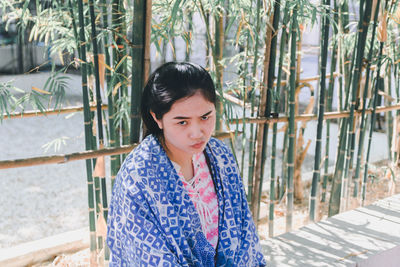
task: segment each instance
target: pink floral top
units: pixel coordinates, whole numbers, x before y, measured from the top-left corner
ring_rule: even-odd
[[[192,201],[199,215],[201,221],[203,233],[204,233],[209,243],[215,248],[216,248],[218,240],[218,201],[213,181],[203,152],[193,155],[192,161],[194,169],[194,176],[190,181],[186,181],[179,165],[173,162],[175,168],[182,181],[185,188],[188,191]]]

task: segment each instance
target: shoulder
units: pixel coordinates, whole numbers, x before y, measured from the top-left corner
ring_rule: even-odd
[[[132,150],[126,158],[121,166],[117,176],[117,180],[128,181],[129,184],[135,184],[139,185],[146,182],[154,173],[153,169],[159,164],[164,161],[162,158],[163,152],[162,148],[158,141],[156,137],[149,135],[136,147]]]
[[[145,166],[149,167],[147,162],[154,161],[153,157],[156,157],[160,155],[162,149],[156,137],[149,135],[136,147],[132,150],[125,160],[121,167],[121,169],[125,168],[130,169],[136,169],[134,168]]]

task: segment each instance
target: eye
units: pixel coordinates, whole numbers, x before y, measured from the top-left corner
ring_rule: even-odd
[[[178,124],[181,125],[186,125],[187,123],[187,121],[179,121]]]
[[[210,116],[202,116],[201,119],[204,120],[208,120]]]

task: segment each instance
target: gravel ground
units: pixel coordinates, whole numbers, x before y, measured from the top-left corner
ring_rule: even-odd
[[[87,203],[86,172],[83,160],[69,163],[56,165],[48,165],[0,170],[0,193],[2,201],[3,215],[0,221],[0,248],[9,247],[20,243],[34,240],[71,230],[81,228],[87,225]],[[0,160],[6,160],[56,154],[84,151],[84,141],[83,116],[81,112],[75,114],[5,120],[0,124]],[[21,75],[0,77],[0,81],[14,80],[17,87],[27,90],[33,85],[41,89],[48,76],[48,72],[26,76]],[[76,75],[68,75],[72,78],[69,82],[71,89],[68,93],[68,105],[81,105],[79,91],[80,77]],[[52,145],[46,152],[43,146],[61,137],[66,142],[56,151]]]

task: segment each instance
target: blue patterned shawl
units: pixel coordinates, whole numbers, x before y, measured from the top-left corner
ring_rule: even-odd
[[[248,205],[242,181],[233,155],[223,142],[213,138],[208,143],[205,150],[215,186],[219,205],[219,241],[216,249],[206,240],[197,211],[173,166],[159,142],[154,136],[150,135],[143,140],[140,145],[129,154],[122,166],[117,176],[113,191],[108,218],[108,227],[107,242],[112,254],[110,266],[265,266],[266,262],[263,257],[255,227]]]

